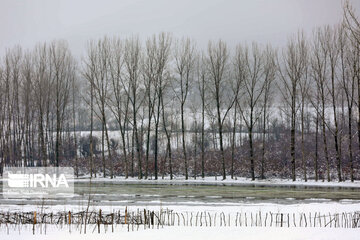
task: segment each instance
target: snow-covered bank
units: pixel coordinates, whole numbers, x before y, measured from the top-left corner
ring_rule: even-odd
[[[227,176],[227,178],[223,181],[221,176],[213,177],[215,176],[203,178],[199,177],[196,179],[192,179],[185,180],[185,177],[181,176],[179,177],[175,177],[171,180],[168,176],[163,179],[161,177],[157,180],[151,179],[147,179],[127,178],[120,176],[122,177],[116,177],[112,179],[108,177],[106,178],[100,177],[94,178],[90,181],[103,182],[108,182],[145,184],[196,184],[219,185],[237,185],[270,186],[293,186],[326,187],[339,187],[360,188],[360,181],[358,180],[353,182],[349,181],[340,182],[332,181],[333,182],[309,180],[306,182],[302,180],[293,181],[289,179],[281,179],[277,178],[265,179],[257,179],[253,181],[249,178],[241,178],[231,179],[231,176]],[[89,176],[84,176],[73,180],[76,182],[89,181]]]
[[[329,228],[287,228],[243,227],[214,227],[210,228],[202,227],[166,227],[158,229],[149,229],[145,230],[141,229],[128,232],[126,228],[115,229],[114,233],[111,233],[111,229],[106,230],[109,232],[98,234],[97,232],[84,234],[74,229],[70,234],[68,229],[64,229],[60,230],[53,226],[47,226],[46,236],[43,231],[41,235],[38,230],[33,236],[31,226],[26,230],[20,232],[16,229],[8,229],[1,226],[0,235],[1,240],[21,240],[25,239],[29,240],[33,239],[40,240],[55,240],[59,239],[76,240],[83,239],[90,240],[105,239],[109,240],[122,239],[129,239],[174,240],[194,239],[198,240],[207,239],[205,240],[217,239],[240,239],[253,240],[261,239],[273,240],[336,240],[340,239],[347,240],[352,240],[359,239],[359,229]]]
[[[139,203],[139,205],[134,205],[128,206],[125,202],[123,206],[115,206],[110,202],[103,202],[101,205],[97,206],[90,205],[88,210],[98,212],[100,208],[105,213],[115,212],[119,211],[124,212],[126,207],[130,213],[130,211],[134,211],[146,209],[152,211],[167,210],[171,210],[175,212],[190,213],[204,212],[215,213],[222,213],[229,214],[235,217],[237,213],[256,213],[263,212],[299,214],[302,213],[335,214],[337,213],[360,211],[360,201],[323,202],[303,204],[296,203],[292,204],[270,203],[250,203],[246,204],[242,203],[235,203],[219,202],[219,204],[209,204],[201,202],[194,202],[194,204],[182,203],[181,202],[171,205],[170,203],[157,201],[155,200],[153,205],[149,205],[148,203]],[[77,205],[42,205],[41,201],[39,201],[38,205],[30,205],[4,204],[0,205],[0,211],[9,212],[30,212],[34,211],[51,213],[50,212],[70,211],[73,212],[86,211],[88,205],[84,202]]]

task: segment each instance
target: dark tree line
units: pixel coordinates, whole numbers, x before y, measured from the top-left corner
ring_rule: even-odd
[[[210,42],[206,50],[197,49],[195,42],[188,38],[174,39],[168,32],[155,35],[143,43],[136,37],[124,38],[105,38],[88,42],[85,56],[79,61],[72,56],[66,42],[57,40],[49,44],[38,44],[33,50],[24,50],[18,46],[6,51],[0,65],[0,152],[1,170],[6,166],[73,166],[77,175],[84,174],[114,177],[120,175],[142,178],[182,175],[186,178],[210,175],[221,175],[224,180],[229,175],[233,178],[240,176],[255,178],[278,177],[323,180],[352,180],[359,178],[360,148],[360,23],[352,7],[345,2],[343,22],[335,26],[325,26],[314,30],[310,37],[301,32],[291,38],[283,49],[274,49],[271,45],[261,46],[255,42],[250,45],[239,45],[232,51],[224,41]]]

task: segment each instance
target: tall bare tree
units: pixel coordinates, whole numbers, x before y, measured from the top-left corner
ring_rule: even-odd
[[[266,144],[266,138],[267,128],[269,120],[269,112],[273,98],[274,92],[273,88],[274,82],[276,78],[276,68],[277,70],[276,61],[276,51],[272,47],[268,45],[264,52],[265,63],[264,64],[264,82],[263,107],[263,127],[262,146],[261,169],[261,178],[264,179],[265,177],[265,166]]]
[[[198,58],[196,66],[197,66],[197,81],[198,89],[200,94],[201,102],[201,175],[203,179],[205,176],[205,111],[207,107],[206,106],[206,96],[207,88],[206,90],[207,81],[207,77],[206,60],[203,53],[202,53],[201,57]]]
[[[207,57],[206,62],[209,76],[208,83],[209,94],[211,95],[211,99],[214,101],[215,107],[215,115],[217,120],[217,124],[219,137],[221,157],[222,171],[223,180],[226,180],[226,175],[225,156],[223,140],[223,132],[224,122],[230,110],[233,106],[237,97],[228,93],[232,85],[230,83],[229,54],[226,43],[220,40],[218,42],[214,43],[210,41],[208,45]]]
[[[307,182],[307,162],[305,150],[305,136],[304,138],[305,130],[305,107],[308,102],[307,101],[309,94],[309,88],[310,86],[308,74],[308,67],[309,63],[308,54],[308,46],[306,46],[306,51],[304,54],[304,66],[302,71],[304,72],[302,77],[299,82],[300,107],[301,137],[301,162],[303,170],[304,181]]]
[[[309,96],[312,102],[312,105],[316,111],[317,116],[321,121],[323,144],[325,161],[326,165],[327,179],[329,181],[331,180],[330,171],[330,162],[329,158],[327,136],[326,132],[327,124],[326,115],[325,113],[327,101],[329,93],[326,87],[327,73],[327,58],[328,53],[323,40],[325,36],[323,33],[323,29],[319,28],[314,33],[314,38],[312,46],[311,67],[311,74],[310,74],[316,85],[315,88],[315,94],[312,95],[317,97],[315,100]],[[313,90],[308,93],[314,93],[314,90]]]
[[[152,83],[154,87],[155,100],[154,105],[155,138],[154,157],[154,171],[155,179],[158,179],[158,157],[159,133],[160,115],[162,111],[162,107],[161,100],[164,93],[164,89],[166,85],[166,81],[169,80],[168,71],[168,65],[170,58],[170,49],[172,38],[170,34],[162,33],[157,36],[154,35],[152,38],[148,39],[146,44],[147,52],[147,57],[153,60],[148,63],[152,64],[148,69],[150,75],[152,79]]]
[[[184,159],[185,173],[185,179],[188,180],[188,160],[186,150],[186,143],[185,134],[186,130],[185,121],[185,106],[188,95],[194,78],[195,62],[195,47],[189,38],[187,38],[177,42],[175,48],[175,71],[178,77],[175,77],[176,83],[174,88],[176,96],[180,104],[181,123],[182,137],[182,142]]]
[[[356,42],[356,44],[360,45],[360,21],[358,17],[355,12],[355,10],[348,0],[346,0],[344,4],[343,11],[345,12],[343,13],[344,19],[344,26],[349,30],[350,34],[346,35],[350,38],[351,43],[352,41]],[[357,110],[358,114],[357,119],[357,124],[358,146],[358,150],[360,150],[360,77],[358,77],[357,80],[356,84],[357,94]]]
[[[75,71],[75,63],[68,48],[67,43],[59,41],[61,42],[53,42],[50,46],[49,52],[51,69],[50,68],[52,78],[54,93],[55,91],[55,103],[56,127],[55,160],[56,166],[59,166],[60,155],[61,149],[61,134],[63,130],[63,124],[66,112],[66,108],[69,103],[69,99],[71,83],[74,77]]]
[[[239,46],[237,48],[235,61],[236,63],[237,73],[239,80],[239,87],[241,83],[243,83],[241,104],[238,104],[240,112],[248,131],[249,141],[249,148],[250,170],[252,180],[255,180],[255,160],[253,142],[253,135],[254,127],[260,116],[264,105],[262,102],[264,93],[266,88],[266,83],[264,80],[264,74],[265,56],[257,44],[253,43],[250,50],[246,45],[245,47]]]
[[[125,60],[126,78],[129,83],[129,88],[126,88],[124,83],[124,88],[129,98],[131,104],[133,117],[132,122],[132,126],[134,130],[134,136],[135,140],[137,157],[138,173],[138,178],[142,179],[143,175],[142,168],[142,162],[141,155],[142,147],[140,143],[139,135],[138,130],[138,124],[137,117],[140,106],[141,107],[145,97],[144,84],[143,86],[141,75],[141,66],[140,66],[142,59],[141,50],[141,46],[138,37],[134,37],[126,40],[125,47]]]
[[[325,39],[324,37],[325,42],[324,44],[327,49],[328,55],[328,65],[330,77],[330,83],[327,85],[330,93],[331,100],[333,112],[334,129],[333,131],[335,147],[336,155],[336,163],[339,183],[342,181],[341,170],[341,160],[340,147],[339,128],[337,108],[338,103],[337,102],[337,97],[338,91],[337,93],[338,86],[337,82],[336,69],[338,64],[339,56],[339,49],[338,45],[339,29],[338,27],[332,29],[329,27],[324,28]]]
[[[105,38],[96,42],[94,41],[90,41],[88,48],[87,57],[85,61],[86,68],[85,69],[87,79],[93,87],[95,103],[96,103],[98,111],[94,111],[95,114],[102,123],[102,163],[103,177],[106,177],[106,167],[105,150],[104,141],[106,137],[108,154],[108,158],[111,164],[110,169],[110,177],[113,178],[113,170],[111,154],[110,143],[107,126],[107,102],[109,97],[110,89],[110,75],[109,71],[110,51],[110,42],[111,40],[105,37]]]
[[[292,180],[295,181],[296,179],[296,167],[295,144],[296,118],[298,99],[299,83],[303,77],[305,72],[304,70],[306,66],[306,52],[307,50],[305,37],[303,33],[298,33],[296,37],[289,40],[285,50],[284,50],[281,63],[278,60],[279,70],[279,76],[282,83],[280,87],[281,92],[283,96],[284,101],[288,106],[290,110],[291,122],[291,131],[290,129],[291,137],[290,143],[291,163],[291,170]]]
[[[352,127],[353,115],[353,110],[355,102],[356,85],[357,81],[360,76],[360,44],[347,36],[348,33],[344,31],[346,29],[342,29],[342,31],[339,36],[340,63],[341,77],[341,85],[344,91],[345,95],[345,99],[347,107],[348,119],[348,153],[350,165],[350,178],[353,183],[354,179],[354,170],[353,145],[352,143],[353,139]]]
[[[48,49],[46,44],[42,44],[44,45],[39,45],[35,48],[34,53],[34,82],[33,86],[38,118],[37,120],[38,124],[38,137],[40,145],[40,149],[39,154],[42,162],[42,166],[47,166],[47,153],[45,139],[45,111],[47,103],[50,101],[47,92],[51,91],[52,86],[52,82],[50,80],[48,66]]]

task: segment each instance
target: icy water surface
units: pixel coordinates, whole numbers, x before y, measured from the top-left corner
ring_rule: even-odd
[[[248,184],[239,186],[237,185],[223,185],[171,184],[154,184],[110,182],[100,182],[96,181],[91,183],[84,181],[80,182],[75,182],[75,196],[71,198],[60,199],[46,199],[42,200],[36,199],[0,199],[0,206],[3,207],[9,205],[28,206],[41,204],[50,206],[55,205],[78,206],[84,206],[88,204],[90,192],[90,202],[91,206],[140,206],[155,206],[161,204],[168,206],[175,205],[193,206],[196,205],[206,205],[215,206],[229,204],[256,203],[268,203],[287,204],[302,203],[323,202],[347,200],[360,201],[360,188],[332,187],[287,186],[265,186]]]

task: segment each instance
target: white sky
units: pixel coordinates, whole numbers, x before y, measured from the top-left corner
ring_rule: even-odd
[[[170,0],[0,0],[0,52],[2,56],[6,48],[19,44],[25,47],[33,47],[37,42],[50,41],[54,39],[64,39],[68,41],[74,55],[79,56],[83,53],[87,40],[100,38],[105,35],[129,36],[136,33],[143,39],[151,35],[162,31],[171,32],[176,36],[187,36],[195,39],[200,47],[206,46],[208,40],[224,39],[231,47],[240,42],[245,42],[257,41],[264,44],[270,42],[276,46],[281,46],[286,42],[287,38],[301,29],[311,34],[313,27],[338,23],[342,17],[342,0],[336,0],[181,0],[176,1]],[[353,5],[360,17],[360,0],[351,0]]]

